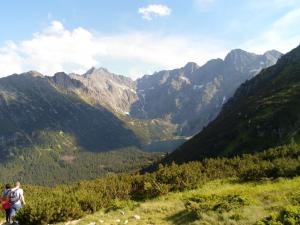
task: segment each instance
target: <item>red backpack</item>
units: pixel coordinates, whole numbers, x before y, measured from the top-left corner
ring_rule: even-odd
[[[10,193],[12,191],[8,190],[6,191],[5,191],[3,195],[1,200],[1,204],[3,209],[10,209],[11,206],[10,201],[10,197],[9,199]]]

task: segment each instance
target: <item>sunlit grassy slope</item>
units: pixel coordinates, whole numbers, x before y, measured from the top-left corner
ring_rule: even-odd
[[[241,224],[245,225],[250,224],[254,224],[273,213],[277,213],[285,207],[291,205],[297,204],[295,200],[300,193],[300,176],[293,179],[280,179],[273,181],[268,180],[259,182],[241,183],[231,180],[218,180],[209,182],[195,190],[168,194],[168,195],[141,203],[132,201],[128,202],[116,201],[112,210],[107,209],[86,217],[78,221],[69,222],[68,224],[76,224],[80,225],[93,224],[125,224],[143,225],[156,224],[162,225],[167,224],[183,225],[188,224]]]

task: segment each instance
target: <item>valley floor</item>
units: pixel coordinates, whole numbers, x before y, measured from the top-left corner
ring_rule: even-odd
[[[219,225],[240,224],[244,225],[253,224],[270,214],[279,212],[285,206],[294,204],[294,196],[300,196],[300,176],[293,179],[285,179],[281,178],[274,181],[264,181],[258,182],[240,183],[234,180],[218,180],[207,183],[198,189],[184,192],[172,193],[162,197],[142,202],[122,202],[116,203],[117,207],[113,210],[102,211],[85,217],[80,220],[61,224],[95,225],[93,224],[121,224],[144,225],[167,225],[172,224],[176,225],[195,224],[214,224]],[[197,213],[193,212],[193,200],[198,203]],[[216,199],[223,199],[221,202]],[[232,199],[227,201],[226,206],[226,199]]]

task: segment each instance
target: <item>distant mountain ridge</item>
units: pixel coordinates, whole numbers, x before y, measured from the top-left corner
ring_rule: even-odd
[[[60,120],[69,117],[69,121],[75,118],[74,122],[70,122],[70,126],[76,126],[75,121],[81,121],[81,117],[102,123],[108,123],[108,127],[104,126],[100,132],[109,130],[109,123],[113,126],[117,124],[129,134],[133,130],[131,138],[127,140],[130,145],[140,146],[141,141],[149,144],[153,141],[170,140],[180,136],[189,136],[199,131],[217,116],[222,106],[233,94],[236,89],[241,83],[255,75],[259,70],[275,63],[282,54],[274,50],[258,55],[237,49],[231,51],[224,60],[218,59],[211,60],[201,67],[192,62],[188,63],[182,68],[157,72],[151,76],[147,75],[135,81],[121,75],[114,74],[103,68],[92,68],[82,75],[59,72],[52,77],[48,77],[34,71],[0,79],[0,114],[4,120],[1,126],[2,133],[14,135],[16,132],[25,133],[27,128],[33,131],[34,124],[45,124],[38,129],[57,129],[64,130],[64,126],[68,127],[65,120]],[[87,133],[86,141],[95,135],[94,144],[91,138],[91,145],[97,146],[101,141],[93,132],[92,136]],[[100,114],[96,118],[87,115],[94,109]],[[82,109],[78,108],[84,105],[86,112],[77,118],[75,113],[83,113]],[[100,128],[92,128],[98,124],[93,123],[87,128],[96,130]],[[99,149],[111,149],[102,143]],[[41,112],[44,116],[43,122],[39,122]],[[114,137],[114,129],[109,134]],[[117,136],[126,142],[125,137]],[[114,141],[117,147],[119,141]],[[83,126],[91,123],[87,121]],[[29,112],[24,114],[19,112]]]
[[[145,165],[155,158],[160,158],[160,154],[144,153],[138,150],[155,151],[171,151],[188,139],[192,135],[199,131],[217,116],[222,106],[241,83],[252,77],[260,70],[275,63],[281,53],[274,51],[268,52],[263,55],[257,55],[240,50],[232,50],[224,60],[220,59],[211,60],[201,67],[191,61],[180,69],[160,71],[151,76],[147,75],[135,81],[121,75],[114,74],[103,68],[96,69],[92,68],[83,75],[60,72],[50,77],[35,71],[8,76],[0,79],[0,156],[2,160],[0,164],[1,170],[0,178],[6,174],[15,179],[28,179],[32,182],[38,177],[39,182],[45,179],[55,182],[55,174],[64,174],[60,182],[79,179],[86,177],[92,178],[99,174],[111,171],[122,171],[135,168],[140,164]]]
[[[135,82],[128,78],[124,76],[113,74],[103,68],[97,69],[93,68],[82,75],[74,74],[56,73],[54,76],[54,80],[56,84],[66,89],[72,90],[72,88],[78,88],[88,96],[93,99],[95,104],[97,103],[103,106],[116,113],[123,113],[129,112],[131,104],[136,101]],[[70,79],[77,82],[81,83],[81,87],[74,87],[70,81]]]
[[[284,144],[295,143],[299,143],[300,139],[300,110],[299,106],[300,88],[300,45],[290,52],[282,56],[275,65],[261,71],[258,75],[242,84],[237,90],[233,97],[225,104],[221,112],[216,119],[212,122],[201,132],[185,143],[179,148],[165,159],[165,162],[183,162],[202,159],[207,157],[228,156],[254,152]]]
[[[177,134],[185,136],[190,136],[198,132],[217,116],[223,104],[229,99],[240,84],[256,75],[260,70],[269,66],[273,65],[282,54],[274,50],[268,51],[262,55],[253,54],[240,49],[236,49],[228,53],[224,60],[220,59],[214,59],[209,61],[201,67],[192,62],[187,63],[184,67],[178,69],[161,71],[150,75],[146,75],[139,79],[134,81],[127,77],[111,73],[104,68],[92,68],[83,75],[73,74],[66,75],[73,79],[81,82],[81,87],[75,87],[83,93],[95,104],[99,104],[115,114],[128,116],[130,118],[146,120],[157,119],[166,121],[177,126]],[[67,78],[59,78],[60,72],[54,76],[54,81],[63,88],[70,89],[74,88],[71,83],[66,82]]]
[[[130,115],[141,119],[150,118],[162,118],[170,120],[172,123],[179,124],[181,134],[189,136],[198,132],[217,116],[222,106],[233,94],[240,84],[256,75],[262,69],[273,65],[282,54],[274,50],[269,51],[262,55],[258,55],[244,51],[240,49],[236,49],[231,51],[224,59],[214,59],[209,61],[201,67],[194,63],[189,63],[185,66],[179,69],[161,71],[149,76],[148,74],[137,80],[137,87],[138,101],[133,104]]]

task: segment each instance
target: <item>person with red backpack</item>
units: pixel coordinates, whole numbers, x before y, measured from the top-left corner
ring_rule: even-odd
[[[2,208],[5,210],[6,216],[6,223],[10,223],[10,215],[11,211],[10,213],[11,208],[10,199],[11,186],[10,184],[6,184],[5,187],[5,189],[2,194],[1,199]]]

